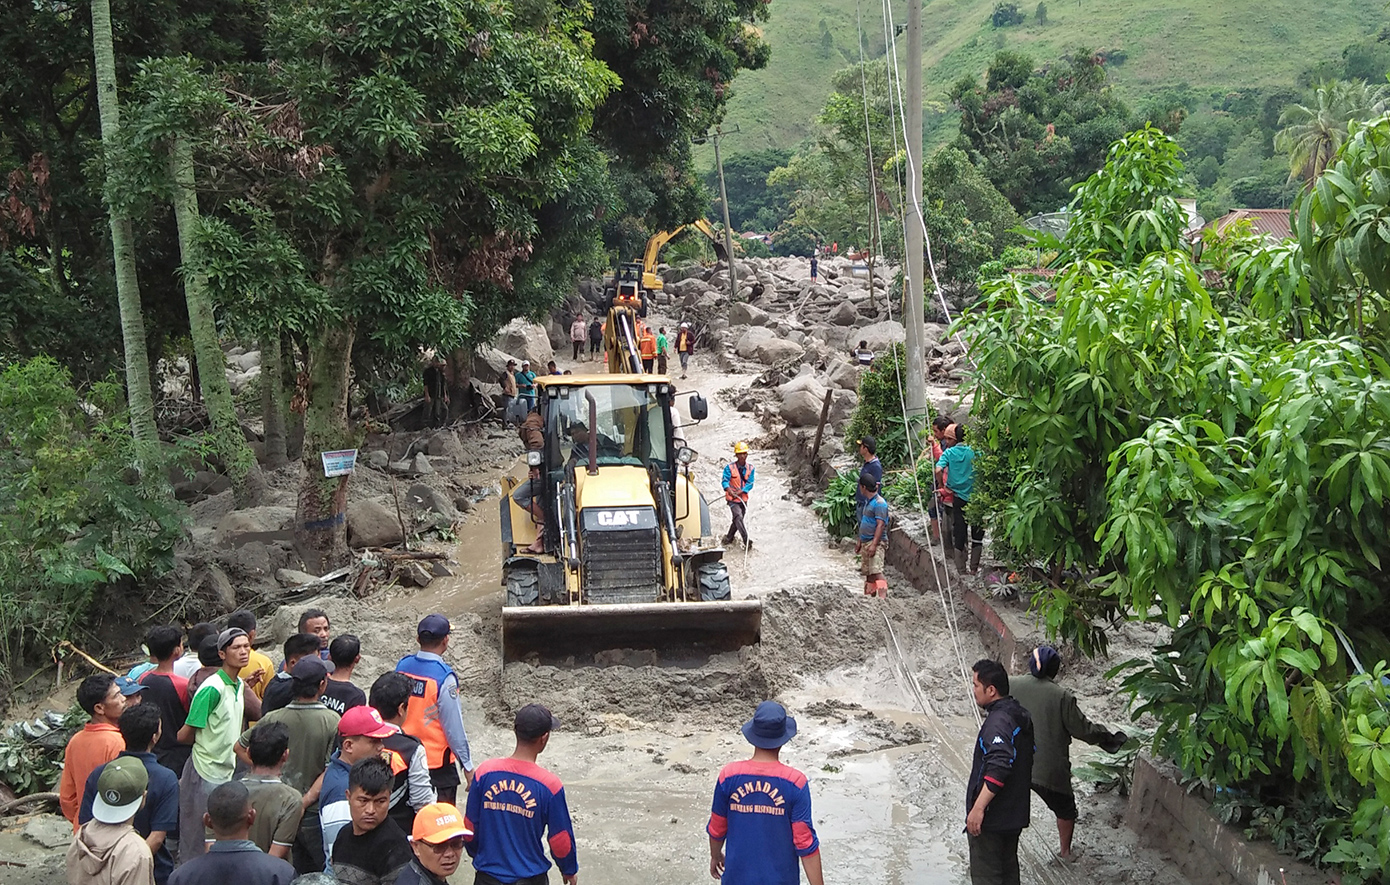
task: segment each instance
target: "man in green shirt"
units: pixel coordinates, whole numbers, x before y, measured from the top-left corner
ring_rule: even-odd
[[[1029,658],[1029,675],[1010,677],[1010,694],[1030,713],[1034,728],[1035,752],[1030,786],[1056,816],[1060,842],[1059,856],[1069,861],[1072,857],[1072,838],[1078,813],[1072,784],[1069,746],[1073,738],[1099,746],[1108,752],[1116,752],[1128,738],[1123,732],[1112,732],[1090,721],[1081,711],[1071,690],[1054,683],[1062,658],[1051,646],[1039,646]]]
[[[666,328],[661,326],[657,338],[657,357],[658,361],[657,370],[658,374],[666,374],[668,370],[668,363],[670,351],[669,341]]]
[[[300,792],[282,781],[282,771],[289,756],[290,731],[284,722],[262,722],[252,731],[248,752],[251,768],[240,778],[249,791],[252,808],[257,812],[250,829],[249,837],[263,852],[282,859],[289,860],[306,802]]]
[[[254,732],[267,722],[281,722],[289,728],[289,757],[282,775],[284,782],[301,793],[307,793],[326,766],[333,749],[340,716],[320,701],[328,673],[326,666],[318,657],[308,656],[298,661],[292,669],[294,700],[288,705],[265,714],[256,727],[242,733],[235,748],[236,756],[250,764],[249,749]]]
[[[193,750],[180,780],[180,860],[185,860],[204,854],[206,842],[203,821],[208,795],[218,786],[231,780],[236,766],[233,746],[241,729],[244,706],[250,715],[259,716],[259,699],[245,690],[245,684],[237,675],[249,664],[251,647],[248,635],[240,628],[228,628],[218,635],[216,643],[222,666],[204,681],[193,698],[184,725],[178,733],[178,742],[193,745]]]

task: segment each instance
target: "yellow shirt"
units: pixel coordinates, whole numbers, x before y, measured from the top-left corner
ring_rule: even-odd
[[[246,667],[239,673],[239,677],[246,681],[249,687],[251,676],[259,669],[263,671],[261,681],[255,686],[253,690],[257,697],[263,697],[265,691],[268,686],[270,678],[275,674],[275,668],[269,657],[253,648],[250,653],[250,658]]]

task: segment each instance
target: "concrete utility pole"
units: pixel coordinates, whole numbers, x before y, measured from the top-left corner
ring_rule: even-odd
[[[713,142],[718,173],[728,268],[731,301],[737,300],[738,289],[736,271],[734,265],[734,254],[731,233],[731,226],[719,143],[722,135],[726,134],[722,127],[717,127],[714,131],[703,136],[692,138],[692,144],[703,144],[707,141]],[[731,129],[727,130],[727,134],[735,134],[741,131],[736,123]]]
[[[906,377],[904,382],[908,419],[921,418],[926,415],[924,351],[925,341],[923,271],[924,239],[922,205],[923,184],[922,163],[922,6],[923,0],[909,0],[907,31],[907,94],[904,112],[906,127],[906,145],[908,154],[910,203],[906,225],[907,303],[903,319],[906,331]]]

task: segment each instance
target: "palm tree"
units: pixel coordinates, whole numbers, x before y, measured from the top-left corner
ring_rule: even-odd
[[[1290,181],[1301,178],[1310,186],[1323,173],[1348,135],[1348,124],[1385,113],[1387,100],[1386,85],[1375,86],[1359,81],[1325,81],[1316,88],[1314,106],[1292,105],[1281,114],[1279,122],[1283,128],[1275,136],[1275,148],[1288,155],[1290,163]]]
[[[127,393],[133,433],[143,468],[151,463],[158,451],[153,399],[135,258],[133,227],[129,217],[108,200],[108,213],[126,369]],[[103,147],[110,152],[119,136],[120,120],[109,0],[91,0],[94,65]]]

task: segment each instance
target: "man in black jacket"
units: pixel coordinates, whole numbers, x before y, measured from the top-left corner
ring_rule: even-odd
[[[971,885],[1019,885],[1018,843],[1021,831],[1029,822],[1029,801],[1034,750],[1033,722],[1026,709],[1009,695],[1008,674],[999,662],[985,659],[974,663],[972,685],[975,702],[987,712],[976,742],[966,799]]]

